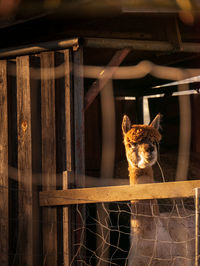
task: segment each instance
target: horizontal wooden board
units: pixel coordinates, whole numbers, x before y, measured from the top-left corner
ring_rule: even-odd
[[[93,203],[103,202],[124,201],[129,201],[149,199],[177,198],[194,196],[195,191],[194,190],[195,188],[200,187],[200,180],[196,180],[192,181],[169,182],[163,183],[143,184],[133,185],[117,186],[103,187],[99,187],[78,189],[58,190],[46,191],[40,192],[40,206],[55,206],[76,204]]]

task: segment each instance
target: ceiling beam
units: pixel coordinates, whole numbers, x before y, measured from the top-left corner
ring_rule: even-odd
[[[166,41],[156,41],[136,40],[120,39],[98,38],[84,38],[84,46],[91,48],[105,48],[120,49],[129,48],[133,50],[148,51],[172,52],[177,52],[196,53],[200,53],[200,43],[195,43],[183,42],[180,48],[180,49],[170,42]]]

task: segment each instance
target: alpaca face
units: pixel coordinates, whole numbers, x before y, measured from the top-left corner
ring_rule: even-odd
[[[125,142],[126,156],[129,163],[132,167],[140,168],[144,169],[144,168],[152,166],[157,160],[157,150],[156,143],[153,142],[153,143],[148,140],[144,140],[143,142],[135,143],[130,140],[129,140]]]
[[[135,168],[139,168],[143,169],[152,166],[157,160],[157,145],[161,138],[161,136],[158,130],[160,123],[160,115],[157,115],[153,122],[149,126],[145,125],[131,125],[130,119],[126,116],[124,116],[122,124],[122,129],[124,137],[124,143],[126,152],[126,156],[130,166]]]

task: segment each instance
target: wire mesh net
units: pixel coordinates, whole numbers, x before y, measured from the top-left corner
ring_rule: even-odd
[[[193,199],[178,199],[174,200],[155,200],[151,201],[147,200],[138,202],[125,202],[89,204],[84,207],[81,205],[76,205],[74,214],[76,217],[76,227],[73,232],[75,236],[74,247],[76,251],[71,263],[71,265],[101,265],[194,265],[195,257],[195,207]]]

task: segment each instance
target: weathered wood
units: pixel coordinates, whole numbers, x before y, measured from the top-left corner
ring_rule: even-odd
[[[54,74],[54,52],[46,52],[41,54],[41,117],[42,139],[42,187],[43,191],[48,190],[56,189],[56,141],[55,118],[55,79],[53,78]],[[57,265],[57,212],[56,208],[44,208],[43,211],[43,265],[53,266]]]
[[[85,132],[84,123],[84,95],[83,74],[83,52],[81,47],[77,52],[74,52],[74,125],[75,147],[75,183],[76,187],[84,187],[85,185],[85,145],[84,130]]]
[[[73,102],[71,74],[70,57],[70,52],[69,50],[65,50],[64,52],[65,68],[65,105],[66,125],[66,170],[71,172],[74,167],[73,158],[73,142],[72,137],[73,133],[72,129],[74,124],[73,121],[73,114],[72,116],[73,110]]]
[[[10,251],[9,258],[9,264],[14,266],[14,263],[19,264],[18,255],[19,253],[17,244],[18,236],[18,179],[17,181],[18,156],[17,125],[17,92],[16,85],[17,87],[16,80],[16,62],[7,61],[8,68],[8,77],[7,81],[8,85],[7,91],[8,95],[8,157],[9,165],[8,169],[9,183],[9,253]],[[9,70],[11,67],[13,75],[9,74]]]
[[[159,41],[139,40],[121,39],[101,38],[85,38],[84,41],[85,39],[84,45],[87,47],[94,48],[123,49],[128,47],[132,50],[137,51],[147,51],[174,52],[175,48],[172,43],[164,41]],[[200,49],[200,47],[199,43],[187,42],[183,42],[181,46],[181,52],[184,53],[199,53]]]
[[[17,117],[18,139],[18,164],[19,202],[19,259],[20,265],[33,265],[33,221],[32,198],[33,194],[32,185],[32,154],[31,131],[31,110],[30,87],[29,56],[25,56],[23,57],[19,57],[16,59],[17,75]]]
[[[93,188],[78,189],[74,189],[55,191],[46,191],[40,193],[40,206],[54,206],[75,204],[94,203],[104,202],[123,201],[138,200],[153,199],[176,198],[186,197],[190,197],[194,196],[194,190],[196,187],[200,187],[200,180],[196,180],[192,181],[187,181],[173,182],[144,184],[132,185],[103,187]]]
[[[33,198],[32,202],[33,206],[33,218],[34,216],[33,229],[34,232],[33,237],[33,248],[34,252],[33,261],[33,265],[42,265],[42,239],[41,214],[41,210],[39,207],[39,192],[41,189],[41,184],[42,180],[41,173],[41,161],[42,157],[41,150],[41,123],[40,125],[41,117],[41,110],[40,97],[41,93],[40,80],[34,79],[34,73],[30,70],[31,85],[30,83],[31,89],[31,116],[32,122],[31,120],[32,130],[32,162],[33,184]],[[40,70],[40,58],[37,56],[30,56],[30,69],[34,69],[33,68],[39,72]]]
[[[72,39],[61,40],[55,41],[51,41],[34,44],[27,45],[23,46],[14,47],[2,49],[0,51],[0,58],[5,58],[18,56],[22,55],[33,54],[50,50],[65,49],[69,47],[74,47],[75,50],[78,47],[79,43],[79,42],[78,38],[74,38]]]
[[[8,216],[8,126],[7,103],[7,61],[0,61],[0,119],[1,123],[0,130],[0,234],[1,238],[0,245],[0,265],[8,266],[8,237],[9,233],[8,222],[9,217]]]
[[[130,52],[130,49],[126,48],[125,49],[117,51],[114,55],[110,62],[109,61],[108,67],[113,67],[108,69],[105,68],[100,74],[100,75],[99,79],[94,82],[88,91],[85,97],[85,107],[86,111],[87,109],[91,104],[96,97],[106,84],[112,77],[112,76],[116,71],[118,67]]]
[[[63,189],[68,189],[69,185],[70,179],[74,179],[72,170],[74,166],[73,163],[73,156],[74,154],[73,149],[73,145],[74,143],[72,137],[73,131],[72,133],[73,123],[73,104],[72,99],[73,101],[72,95],[71,76],[70,55],[70,51],[65,49],[64,54],[65,79],[65,128],[66,138],[65,136],[66,142],[66,170],[68,171],[63,172]],[[63,255],[64,265],[68,266],[69,265],[73,255],[72,252],[72,230],[73,230],[72,226],[72,222],[71,209],[68,207],[63,207]]]

